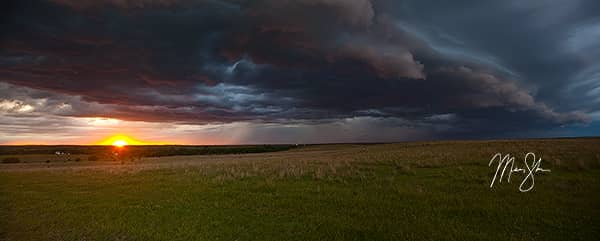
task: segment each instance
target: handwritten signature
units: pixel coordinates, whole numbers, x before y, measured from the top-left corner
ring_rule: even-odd
[[[522,173],[526,175],[523,179],[519,187],[519,192],[527,192],[533,189],[535,184],[534,174],[538,172],[551,172],[551,170],[541,168],[541,164],[542,158],[537,159],[534,153],[530,152],[525,155],[524,162],[525,169],[521,168],[515,167],[515,157],[509,154],[503,155],[500,153],[496,153],[491,159],[488,166],[492,166],[495,160],[498,162],[497,168],[493,178],[489,187],[492,188],[498,178],[500,184],[507,171],[507,181],[509,184],[512,173]]]

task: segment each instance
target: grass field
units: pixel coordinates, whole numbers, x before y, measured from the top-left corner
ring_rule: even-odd
[[[152,157],[130,162],[97,161],[0,164],[0,240],[587,240],[597,240],[600,235],[600,138],[535,140],[428,142],[367,145],[319,145],[294,148],[286,151],[246,154]],[[551,173],[536,173],[534,190],[524,193],[519,192],[518,187],[523,175],[513,174],[511,183],[497,183],[492,190],[489,186],[496,167],[487,166],[491,157],[497,152],[514,154],[521,166],[524,154],[530,151],[542,158],[542,168],[551,169]]]

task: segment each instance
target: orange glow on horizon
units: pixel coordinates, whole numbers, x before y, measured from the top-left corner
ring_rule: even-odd
[[[123,140],[117,140],[112,143],[113,146],[121,148],[129,144],[127,143],[129,142],[127,142]]]
[[[117,147],[123,147],[129,145],[158,145],[167,144],[165,143],[153,143],[141,141],[125,135],[115,135],[103,140],[103,141],[98,142],[97,144],[102,145],[111,145]]]

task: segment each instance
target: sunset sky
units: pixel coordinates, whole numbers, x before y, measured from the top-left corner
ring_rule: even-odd
[[[112,0],[104,1],[82,0],[5,0],[0,22],[0,144],[99,144],[114,135],[124,135],[146,144],[201,144],[375,142],[418,140],[574,136],[600,135],[600,4],[596,0],[545,1],[506,0],[502,1],[352,0],[211,0]]]

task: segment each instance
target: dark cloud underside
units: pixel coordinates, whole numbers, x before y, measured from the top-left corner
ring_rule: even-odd
[[[600,105],[600,47],[597,40],[600,36],[600,5],[593,1],[459,1],[279,0],[235,1],[138,0],[80,1],[70,0],[30,1],[8,1],[0,20],[0,109],[2,126],[19,119],[42,123],[66,117],[105,117],[125,120],[180,124],[254,123],[258,126],[253,136],[265,142],[294,140],[286,137],[302,136],[309,141],[399,140],[406,139],[517,136],[527,133],[544,136],[545,130],[589,123],[597,118]],[[322,134],[308,137],[286,125],[300,125],[302,130],[315,129]],[[342,134],[344,128],[359,128],[361,133]],[[379,133],[389,127],[393,135]],[[326,136],[342,135],[338,140]]]

